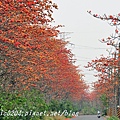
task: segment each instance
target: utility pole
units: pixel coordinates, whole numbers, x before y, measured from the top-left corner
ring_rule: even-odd
[[[118,104],[120,107],[120,44],[119,42],[119,46],[118,57]]]
[[[117,115],[117,79],[116,75],[117,77],[116,70],[116,66],[114,66],[114,111],[115,109],[114,113],[115,111],[114,115]],[[116,53],[115,51],[114,58],[116,61]]]
[[[74,32],[60,32],[59,35],[60,35],[60,39],[65,40],[70,38],[71,37],[66,37],[70,34]]]
[[[118,48],[119,46],[118,51],[118,80],[117,93],[117,116],[120,117],[120,43],[119,41],[119,45]]]

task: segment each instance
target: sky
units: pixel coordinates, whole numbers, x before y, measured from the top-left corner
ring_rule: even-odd
[[[103,14],[110,15],[118,15],[116,14],[120,13],[120,0],[53,0],[58,6],[58,10],[54,10],[53,17],[55,21],[54,25],[55,24],[56,25],[61,24],[59,25],[63,25],[66,27],[60,28],[61,33],[62,32],[66,32],[66,34],[69,33],[66,37],[67,39],[65,39],[74,45],[70,46],[72,45],[69,45],[69,50],[70,48],[73,54],[74,54],[76,59],[77,59],[76,64],[80,66],[79,68],[82,70],[84,75],[85,75],[84,80],[90,85],[92,84],[90,83],[97,81],[97,78],[94,77],[95,71],[89,71],[88,69],[84,68],[85,65],[93,59],[98,58],[103,54],[104,56],[108,56],[109,52],[108,54],[107,49],[110,50],[110,46],[108,46],[104,43],[101,43],[99,40],[103,38],[107,38],[109,36],[113,33],[114,33],[115,29],[114,27],[109,25],[107,21],[103,21],[93,17],[87,11],[91,10],[93,14],[94,13],[100,15],[105,15]]]

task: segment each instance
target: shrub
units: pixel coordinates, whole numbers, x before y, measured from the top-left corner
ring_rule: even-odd
[[[31,120],[40,120],[40,117],[42,120],[44,116],[37,115],[39,111],[40,112],[43,112],[48,110],[48,106],[45,101],[43,95],[41,95],[38,91],[34,90],[30,91],[24,91],[24,93],[17,93],[19,92],[12,93],[8,92],[4,92],[0,94],[0,102],[1,100],[0,106],[1,110],[0,111],[2,114],[0,117],[0,120],[28,120],[28,119]]]
[[[55,112],[60,112],[60,114],[65,113],[63,115],[68,118],[69,116],[71,119],[72,115],[76,115],[76,112],[78,112],[78,110],[76,106],[71,102],[67,100],[65,101],[60,101],[62,100],[58,101],[60,100],[51,100],[49,104],[49,110],[54,112],[57,111]]]
[[[115,116],[111,116],[110,118],[107,118],[107,120],[119,120],[119,118]]]
[[[52,100],[48,103],[46,103],[46,101],[44,97],[44,95],[40,94],[41,93],[37,90],[33,90],[35,89],[32,90],[19,92],[14,91],[14,93],[8,92],[3,92],[3,90],[0,94],[0,114],[3,113],[0,116],[0,120],[40,120],[49,119],[53,120],[53,118],[56,119],[60,117],[61,120],[62,120],[61,113],[65,110],[67,110],[68,113],[70,113],[70,111],[75,112],[77,111],[77,107],[71,102],[67,100],[66,101],[58,100]],[[49,116],[45,116],[48,114],[52,112],[52,110],[54,114],[54,112],[59,112],[60,110],[60,115],[56,114],[56,115]],[[72,114],[66,115],[68,114],[62,114],[66,117],[72,117]],[[43,111],[43,114],[39,115],[40,111],[42,113]],[[11,113],[14,116],[10,116]],[[47,112],[44,114],[45,110]]]

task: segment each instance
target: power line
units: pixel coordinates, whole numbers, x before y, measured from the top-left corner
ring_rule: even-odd
[[[77,45],[71,42],[67,43],[70,45],[71,45],[72,48],[83,49],[97,49],[95,50],[99,49],[97,50],[102,49],[109,49],[107,47],[105,48],[101,48],[89,46],[79,45]],[[72,32],[61,32],[59,33],[60,39],[61,39],[65,40],[70,38],[72,37],[68,37],[68,35],[74,33]]]
[[[84,59],[91,59],[93,58],[84,57],[78,56],[74,56],[77,57]]]
[[[77,59],[76,61],[88,61],[88,59],[86,60],[81,60]]]
[[[68,35],[74,33],[72,32],[61,32],[59,33],[60,39],[65,40],[70,38],[72,37],[67,37]]]
[[[79,47],[89,47],[89,48],[95,48],[96,49],[96,47],[92,47],[92,46],[84,46],[84,45],[74,45]],[[99,48],[99,49],[106,49],[106,48]],[[98,47],[97,47],[98,48]]]
[[[77,45],[76,45],[72,43],[68,43],[70,44],[72,48],[81,49],[94,49],[98,50],[103,49],[103,50],[110,49],[112,48],[106,48],[108,47],[104,48],[96,47],[89,46]],[[74,47],[73,48],[73,46],[74,46]]]

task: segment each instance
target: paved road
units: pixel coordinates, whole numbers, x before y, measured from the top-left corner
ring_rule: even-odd
[[[97,115],[82,115],[80,116],[79,116],[75,118],[69,119],[72,120],[105,120],[105,118],[104,117],[98,118],[97,119]]]

